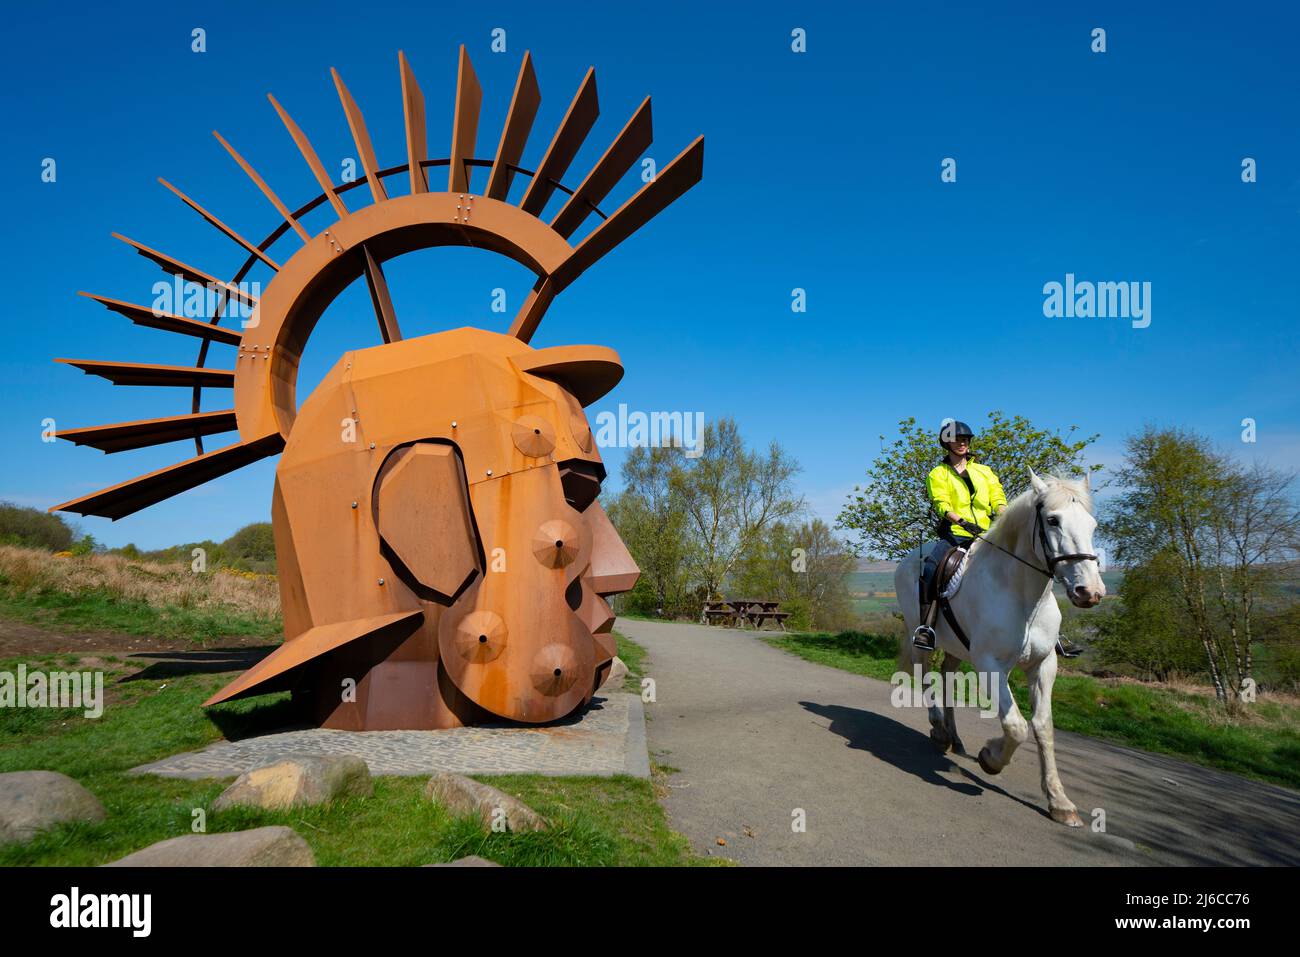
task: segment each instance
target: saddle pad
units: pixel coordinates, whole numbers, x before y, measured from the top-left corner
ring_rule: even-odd
[[[963,548],[960,563],[952,574],[940,597],[944,600],[948,600],[956,594],[960,586],[964,573],[965,566],[969,557],[968,553]]]

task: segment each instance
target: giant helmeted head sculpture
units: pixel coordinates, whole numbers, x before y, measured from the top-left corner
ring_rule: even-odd
[[[229,143],[217,137],[272,204],[284,222],[255,246],[173,186],[178,196],[249,255],[228,283],[145,245],[120,237],[171,274],[218,292],[209,321],[99,296],[93,298],[138,324],[198,339],[194,367],[58,359],[121,385],[181,386],[192,390],[191,412],[157,419],[62,431],[59,437],[112,452],[183,440],[194,441],[196,456],[55,508],[116,519],[267,456],[280,454],[272,506],[286,642],[207,703],[289,688],[323,726],[354,729],[439,728],[505,719],[536,724],[565,717],[586,704],[607,675],[614,652],[608,596],[630,589],[639,573],[596,499],[605,473],[583,408],[615,386],[623,373],[617,354],[602,346],[532,347],[529,343],[548,305],[577,276],[697,182],[702,174],[703,139],[698,139],[608,216],[598,206],[650,144],[650,101],[644,101],[585,178],[570,190],[562,179],[598,114],[593,70],[588,72],[535,169],[519,166],[541,97],[529,55],[525,55],[494,157],[474,157],[481,90],[462,46],[449,157],[427,159],[423,97],[405,57],[399,54],[407,163],[381,169],[360,111],[337,73],[332,74],[366,179],[334,185],[302,130],[271,100],[323,192],[292,212]],[[473,244],[530,267],[538,279],[506,334],[467,327],[404,340],[383,273],[384,262],[415,249]],[[365,277],[383,344],[347,352],[299,407],[296,379],[304,345],[326,308],[344,288]],[[207,388],[234,389],[234,409],[203,411],[201,396]],[[314,236],[300,218],[327,202],[337,218]],[[239,330],[219,323],[230,301],[245,305],[253,317]],[[269,254],[291,229],[302,242],[281,265]],[[233,370],[207,367],[209,350],[234,347]],[[254,267],[274,272],[258,297],[243,282]],[[203,437],[238,429],[238,442],[204,451]],[[352,210],[343,197],[365,184],[373,202]],[[601,220],[578,241],[572,238],[594,212]],[[559,208],[547,223],[541,217],[549,202]],[[410,187],[389,196],[392,178]]]

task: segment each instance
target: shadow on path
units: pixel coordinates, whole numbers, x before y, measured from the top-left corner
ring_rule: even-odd
[[[930,785],[943,787],[960,794],[975,796],[986,790],[1010,799],[1044,817],[1050,817],[1045,809],[990,783],[959,764],[949,755],[940,755],[928,736],[891,718],[869,711],[837,705],[826,705],[800,700],[801,707],[828,720],[830,732],[844,738],[849,748],[864,751]],[[954,781],[942,772],[958,771],[966,781]],[[964,755],[959,760],[974,763],[973,758]]]

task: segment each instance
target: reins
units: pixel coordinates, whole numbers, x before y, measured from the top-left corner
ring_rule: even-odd
[[[1048,568],[1044,569],[1024,559],[980,533],[972,533],[973,537],[990,545],[1024,565],[1051,579],[1055,577],[1055,567],[1062,562],[1086,560],[1098,560],[1098,555],[1090,553],[1069,553],[1057,556],[1051,554],[1042,517],[1042,502],[1037,502],[1035,514],[1035,531],[1042,548]]]

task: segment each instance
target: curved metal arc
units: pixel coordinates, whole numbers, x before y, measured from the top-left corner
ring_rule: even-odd
[[[329,194],[323,192],[290,212],[290,219],[277,225],[257,246],[258,251],[265,252],[292,228],[291,223],[299,223],[303,216],[330,200]],[[261,259],[251,253],[230,282],[236,286]],[[405,163],[376,171],[375,175],[381,179],[408,172],[411,164]],[[359,179],[351,182],[333,185],[334,196],[368,184],[366,179]],[[195,386],[193,394],[191,413],[201,412],[203,386]],[[210,342],[205,340],[200,346],[195,365],[201,369],[205,364]],[[420,166],[425,169],[450,165],[450,158],[422,160]],[[227,305],[226,297],[222,295],[209,322],[213,324],[218,322]],[[512,173],[530,178],[537,176],[535,171],[512,163],[508,165]],[[495,160],[474,158],[462,161],[469,166],[492,168]],[[548,185],[572,197],[576,191],[552,179]],[[609,217],[595,203],[588,203],[592,212],[603,221]],[[195,436],[196,455],[204,454],[202,437]],[[537,326],[534,319],[531,327]]]

